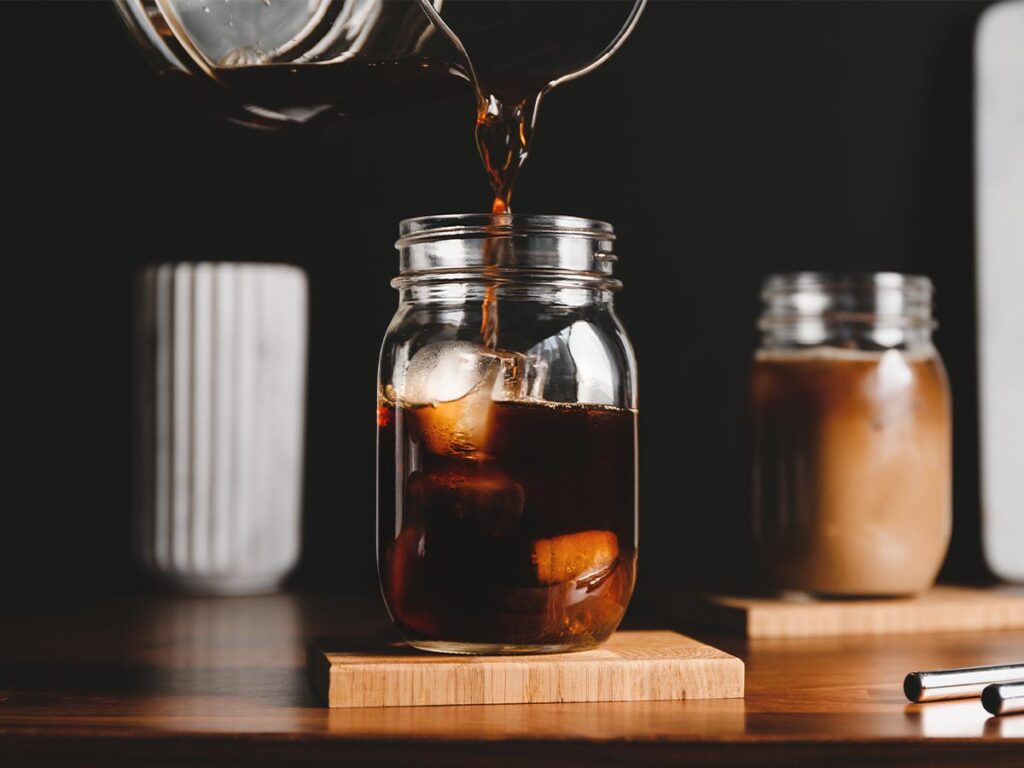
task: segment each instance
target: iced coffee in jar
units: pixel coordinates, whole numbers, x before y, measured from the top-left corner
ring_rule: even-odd
[[[636,372],[632,349],[613,308],[613,232],[608,224],[574,217],[479,214],[409,219],[401,224],[398,310],[385,337],[380,360],[378,402],[378,567],[384,597],[395,624],[412,645],[428,650],[457,653],[531,653],[582,650],[607,640],[622,619],[634,587],[637,546]]]
[[[762,342],[754,358],[749,388],[755,540],[762,568],[778,590],[821,596],[880,596],[916,594],[931,587],[943,562],[951,531],[951,421],[949,388],[943,364],[932,342],[932,285],[927,277],[886,273],[843,275],[796,273],[769,276],[763,287]]]

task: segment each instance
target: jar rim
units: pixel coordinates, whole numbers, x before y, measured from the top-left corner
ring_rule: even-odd
[[[890,327],[923,328],[934,329],[936,325],[933,318],[933,284],[928,276],[893,272],[805,272],[769,274],[763,281],[761,295],[763,307],[758,326],[764,331],[792,329],[801,324],[812,323],[884,325]]]
[[[931,279],[927,275],[890,271],[868,272],[854,272],[796,271],[770,274],[764,279],[762,289],[763,293],[809,289],[830,290],[870,289],[899,290],[932,294],[934,289]]]
[[[500,278],[521,282],[545,282],[570,280],[612,289],[621,285],[611,277],[617,258],[613,251],[615,237],[611,225],[605,222],[574,216],[524,214],[485,214],[476,213],[427,216],[403,220],[400,226],[401,236],[395,245],[399,252],[399,281],[449,281],[482,280],[493,282]]]
[[[518,214],[459,213],[422,216],[404,219],[399,224],[400,237],[394,245],[400,249],[413,244],[452,239],[459,239],[543,235],[605,241],[615,240],[615,236],[612,225],[604,221],[568,215]]]

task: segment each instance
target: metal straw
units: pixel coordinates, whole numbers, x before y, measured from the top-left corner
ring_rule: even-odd
[[[947,699],[978,697],[987,686],[997,683],[1007,683],[1013,681],[1024,680],[1024,663],[913,672],[907,675],[904,681],[904,693],[911,702],[923,702]]]
[[[984,708],[993,715],[1002,715],[1014,713],[1024,713],[1024,680],[1013,682],[988,685],[983,691],[981,698]]]

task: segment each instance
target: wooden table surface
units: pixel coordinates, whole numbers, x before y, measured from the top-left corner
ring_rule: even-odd
[[[366,637],[385,630],[388,621],[378,600],[347,601],[327,596],[280,596],[234,599],[175,599],[166,597],[36,598],[0,603],[0,765],[182,764],[258,764],[411,765],[580,766],[660,764],[687,765],[884,765],[1024,765],[1024,715],[990,719],[976,700],[908,706],[901,694],[902,677],[911,670],[1005,662],[1024,657],[1024,631],[844,639],[751,640],[717,637],[675,625],[746,660],[746,699],[672,702],[477,706],[327,710],[315,699],[304,674],[305,645],[310,637]]]

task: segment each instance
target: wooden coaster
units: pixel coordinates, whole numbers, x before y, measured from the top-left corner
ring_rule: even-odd
[[[687,617],[719,628],[744,634],[749,638],[776,638],[818,636],[843,636],[996,630],[1024,627],[1024,591],[1012,588],[974,588],[937,585],[927,593],[909,598],[851,600],[826,600],[731,596],[707,594],[699,596],[687,612]]]
[[[745,667],[740,659],[683,635],[667,631],[620,631],[598,649],[568,654],[510,656],[457,656],[426,653],[398,644],[368,650],[313,643],[310,649],[309,671],[316,688],[329,707],[357,707],[661,700],[743,697]]]

